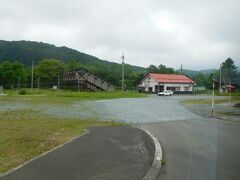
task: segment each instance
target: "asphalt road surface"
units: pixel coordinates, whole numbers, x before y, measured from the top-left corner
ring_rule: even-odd
[[[144,131],[134,128],[126,126],[121,127],[101,127],[91,128],[89,133],[39,158],[34,160],[13,172],[0,178],[2,180],[110,180],[114,179],[123,180],[127,179],[136,180],[142,179],[146,175],[150,168],[154,157],[154,145],[152,140]]]
[[[58,111],[64,112],[69,112],[69,116],[85,116],[93,119],[123,121],[133,124],[133,126],[142,127],[148,130],[157,137],[163,148],[163,156],[166,163],[161,170],[158,179],[163,180],[240,180],[240,121],[232,121],[209,118],[210,110],[206,108],[211,106],[199,107],[194,106],[194,109],[183,107],[178,101],[188,99],[202,99],[211,98],[208,96],[179,96],[165,97],[151,96],[146,98],[130,99],[120,99],[104,100],[75,103],[68,109],[54,109],[46,113],[63,115]],[[131,171],[126,172],[125,179],[131,179]],[[132,171],[133,174],[141,173],[142,178],[145,171],[142,170],[138,171]],[[60,174],[59,178],[64,177],[66,171],[58,171]],[[106,146],[98,151],[104,151]],[[222,107],[222,110],[231,108]],[[97,163],[95,171],[99,168]],[[139,179],[140,176],[133,176]],[[51,161],[52,165],[54,165],[54,161]],[[112,147],[109,143],[108,147]],[[125,172],[121,172],[122,176]],[[111,177],[118,177],[116,175]]]
[[[159,180],[238,180],[240,179],[240,122],[225,121],[217,119],[212,119],[208,118],[208,113],[211,111],[204,111],[205,115],[204,117],[194,114],[179,103],[180,100],[187,99],[200,99],[211,98],[207,96],[180,96],[164,97],[150,96],[152,97],[137,99],[124,99],[90,102],[92,110],[94,109],[98,119],[110,119],[130,122],[136,126],[140,126],[147,129],[158,138],[162,146],[166,163],[163,167],[159,176]]]

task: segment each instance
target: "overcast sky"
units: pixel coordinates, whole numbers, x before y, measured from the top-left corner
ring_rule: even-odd
[[[175,68],[179,68],[182,63],[184,69],[193,69],[197,70],[201,69],[218,68],[220,63],[230,56],[238,66],[240,62],[240,0],[168,0],[164,1],[160,0],[2,0],[0,6],[0,39],[7,40],[28,40],[45,42],[53,44],[57,46],[67,46],[109,61],[120,62],[121,53],[124,52],[126,57],[126,62],[130,64],[146,67],[152,64],[156,65],[163,64]]]

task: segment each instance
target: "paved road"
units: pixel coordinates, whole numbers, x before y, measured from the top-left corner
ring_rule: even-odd
[[[148,135],[141,130],[129,127],[99,127],[90,129],[91,132],[58,149],[31,162],[10,174],[2,177],[0,180],[84,180],[109,180],[116,179],[121,180],[125,179],[138,180],[143,178],[151,167],[154,155],[154,144]]]
[[[240,124],[231,122],[221,122],[218,120],[203,120],[187,120],[167,122],[158,123],[143,125],[142,126],[154,134],[162,144],[164,153],[164,157],[166,160],[166,167],[164,167],[159,177],[160,180],[170,180],[174,179],[183,180],[230,180],[236,180],[240,179],[240,146],[239,142],[240,132]]]
[[[181,96],[163,97],[151,96],[147,98],[133,99],[123,99],[105,100],[77,103],[65,110],[61,109],[62,112],[69,111],[69,115],[79,116],[80,115],[101,120],[108,120],[125,121],[131,123],[135,126],[140,126],[147,129],[158,138],[162,145],[166,161],[158,180],[171,180],[175,179],[180,180],[240,180],[240,145],[239,141],[240,135],[240,122],[226,121],[215,119],[209,119],[208,116],[209,111],[204,108],[187,109],[179,104],[179,101],[183,99],[199,99],[211,98],[207,96]],[[134,176],[139,179],[146,171],[141,170],[137,171],[128,170],[121,173],[122,174],[126,173],[125,179],[129,179],[130,171],[134,174],[140,173],[140,176]],[[138,162],[133,160],[128,163],[128,158],[119,157],[119,162],[125,162],[127,168],[133,161],[137,166]],[[97,172],[103,173],[101,166],[93,161],[94,169]],[[105,150],[111,147],[110,144],[106,146],[102,146],[99,152],[103,152],[103,157],[106,156]],[[69,172],[56,169],[59,174],[59,178],[64,177]],[[56,162],[51,161],[50,165],[55,166],[59,166],[57,157]],[[47,112],[59,115],[59,110],[58,109]],[[48,166],[45,167],[41,176],[44,176],[44,172],[48,172]],[[115,173],[112,179],[116,179],[117,175]],[[75,150],[75,145],[69,153]],[[125,137],[131,137],[128,133]],[[60,156],[62,152],[59,152],[59,157],[64,158]],[[76,158],[69,155],[73,160]],[[75,109],[71,112],[69,109]],[[125,167],[121,165],[120,169]],[[34,172],[33,168],[30,172]],[[110,163],[108,168],[111,168]],[[72,176],[77,175],[72,173]],[[65,167],[63,165],[60,169]],[[109,169],[113,172],[116,171]],[[130,179],[135,179],[131,177]],[[116,150],[117,153],[117,145]]]
[[[198,116],[179,104],[179,101],[183,99],[199,99],[210,98],[206,96],[184,96],[162,97],[150,96],[152,97],[137,99],[125,99],[98,101],[91,104],[92,109],[96,109],[95,114],[100,119],[108,119],[121,120],[131,122],[136,126],[140,126],[147,129],[156,136],[161,143],[166,161],[166,165],[163,169],[159,177],[160,180],[171,180],[175,179],[180,180],[230,180],[240,180],[240,145],[239,141],[240,135],[240,122],[231,122],[214,119],[208,119],[205,113],[205,117]],[[208,111],[203,112],[208,114]]]

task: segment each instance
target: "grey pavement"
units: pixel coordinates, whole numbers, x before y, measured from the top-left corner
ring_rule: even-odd
[[[166,164],[162,169],[158,179],[163,180],[171,180],[175,179],[180,180],[240,180],[240,145],[239,141],[240,133],[240,122],[236,121],[213,119],[209,118],[210,112],[210,105],[187,107],[183,107],[178,101],[188,99],[210,99],[210,96],[183,96],[161,97],[152,95],[146,98],[130,99],[119,99],[91,101],[76,103],[64,111],[69,111],[68,115],[73,116],[81,116],[81,114],[94,119],[105,120],[125,121],[133,124],[133,126],[145,128],[158,138],[162,146],[163,154]],[[120,171],[119,174],[128,174],[121,179],[135,179],[130,174],[139,179],[148,171],[144,170],[136,171],[132,170]],[[233,111],[232,107],[227,107],[216,106],[217,110],[222,110]],[[54,115],[59,114],[59,109],[46,112]],[[101,146],[100,151],[107,151],[110,146]],[[101,166],[96,165],[94,169],[98,172],[102,172]],[[120,169],[128,168],[130,164],[123,165],[118,168]],[[112,179],[118,178],[118,174],[113,174]],[[62,178],[66,173],[60,172]],[[49,172],[49,168],[45,167],[46,172]],[[126,135],[125,139],[132,136]],[[90,150],[85,156],[92,152]],[[125,163],[127,159],[122,158]],[[116,172],[110,168],[109,171]],[[142,175],[137,176],[138,172]],[[219,99],[224,97],[215,97]],[[69,109],[73,109],[72,113]],[[122,157],[118,159],[121,161]],[[136,160],[136,167],[138,163]],[[66,172],[68,175],[68,168]],[[108,179],[104,177],[103,179]]]
[[[160,180],[172,180],[174,179],[183,180],[236,180],[240,179],[240,146],[239,142],[240,132],[240,123],[226,122],[214,119],[208,120],[204,119],[200,120],[196,120],[188,120],[165,122],[141,125],[146,129],[147,129],[157,137],[162,146],[166,163],[159,177]]]
[[[9,174],[0,178],[0,180],[86,180],[93,180],[98,179],[102,180],[123,179],[138,180],[143,178],[147,173],[151,166],[154,155],[154,145],[152,140],[144,131],[134,128],[125,126],[127,127],[99,127],[91,128],[89,133],[65,145],[60,148],[32,161],[24,166]]]
[[[191,107],[183,107],[178,101],[188,99],[208,99],[212,97],[208,96],[181,96],[163,97],[151,96],[147,98],[135,99],[124,99],[90,102],[92,110],[96,109],[95,114],[98,119],[111,119],[130,122],[135,126],[145,128],[158,138],[162,146],[166,163],[163,167],[159,176],[158,180],[171,180],[175,179],[182,180],[240,180],[240,145],[239,141],[240,133],[240,122],[225,121],[218,119],[213,119],[209,118],[210,112],[210,105],[198,107],[194,107],[194,111]],[[217,110],[232,110],[232,107],[226,107],[216,106]],[[219,99],[224,97],[215,97]]]

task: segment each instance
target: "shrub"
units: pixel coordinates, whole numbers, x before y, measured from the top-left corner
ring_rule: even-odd
[[[19,95],[25,95],[26,93],[26,91],[25,90],[21,90],[20,92],[19,90]]]

